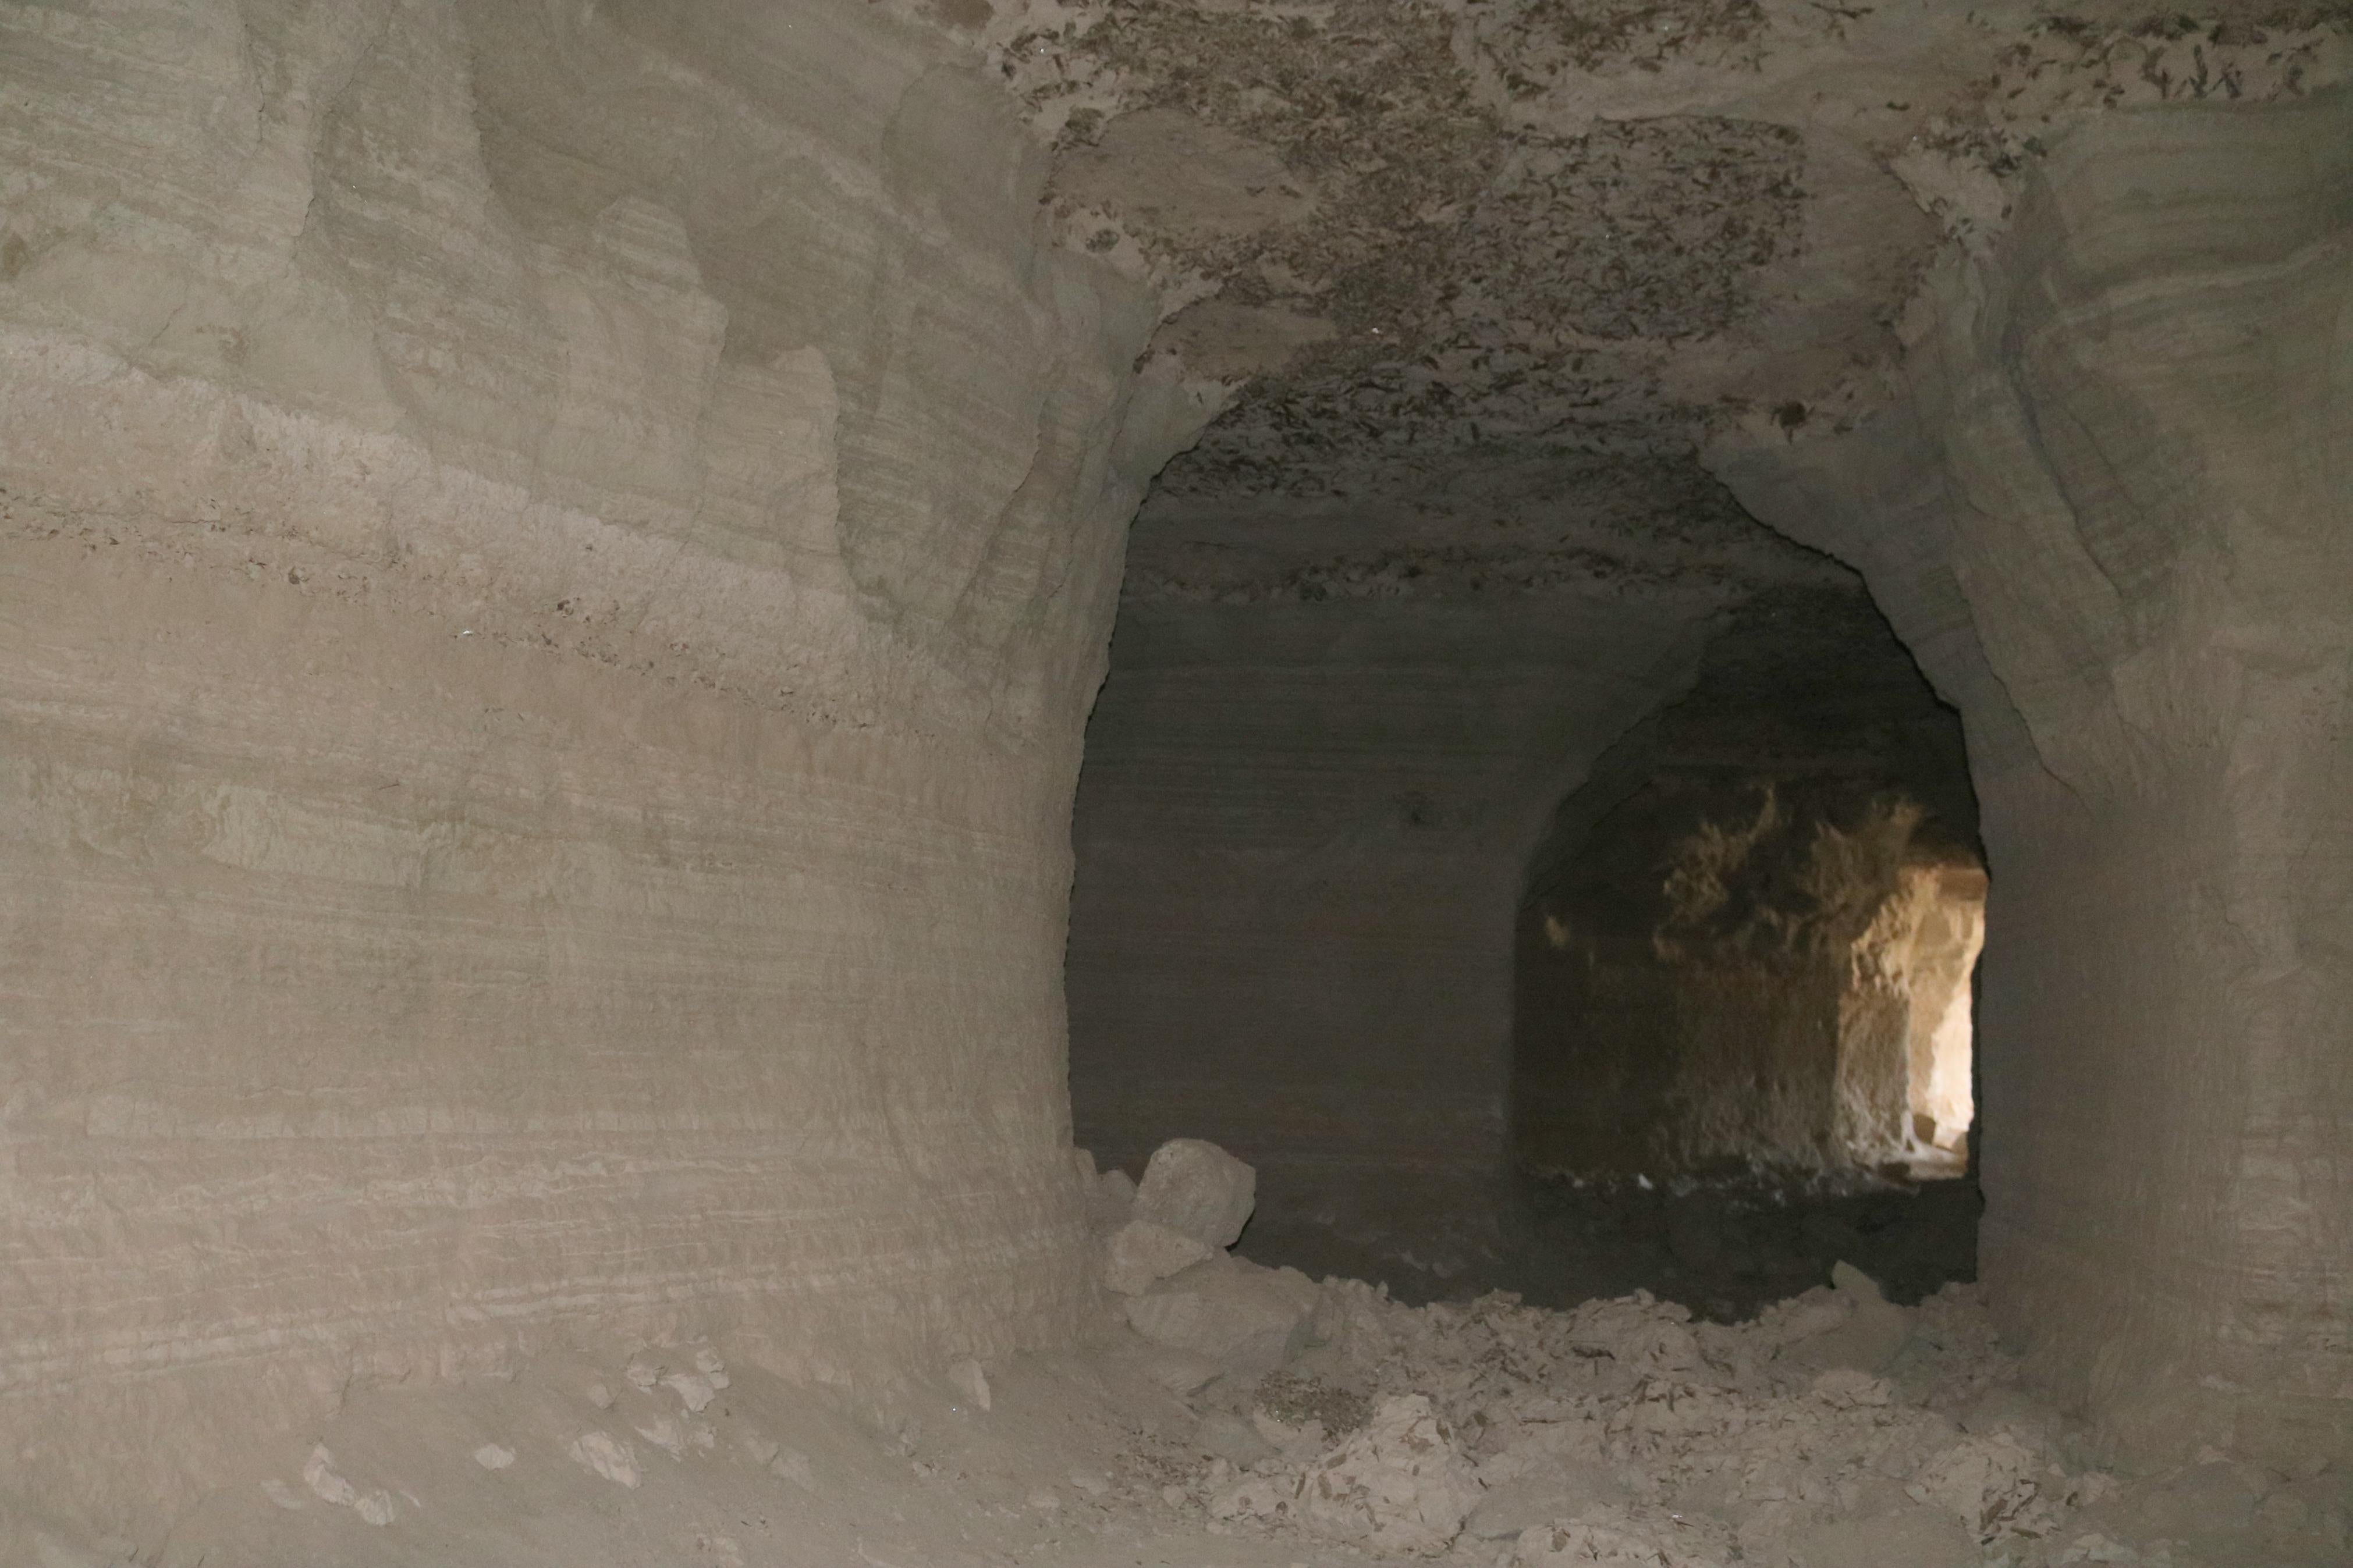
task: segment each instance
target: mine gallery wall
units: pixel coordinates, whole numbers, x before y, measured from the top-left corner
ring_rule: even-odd
[[[1912,350],[1909,403],[1845,439],[1725,459],[1725,471],[1759,516],[1859,563],[1897,629],[1965,718],[1991,879],[1981,1014],[1985,1278],[1997,1310],[2050,1377],[2145,1451],[2175,1450],[2206,1432],[2285,1463],[2353,1444],[2345,1317],[2353,1219],[2341,1141],[2353,1104],[2353,964],[2348,955],[2353,713],[2345,585],[2353,580],[2353,102],[2340,91],[2290,109],[2117,117],[2084,128],[2052,159],[1995,267],[1953,268]]]
[[[234,1456],[233,1433],[293,1424],[351,1378],[486,1370],[567,1324],[738,1332],[794,1374],[824,1376],[1068,1335],[1082,1296],[1064,1094],[1060,966],[1079,735],[1108,638],[1122,531],[1171,414],[1127,376],[1155,314],[1143,292],[1036,232],[1041,155],[1006,106],[931,38],[844,5],[630,8],[575,22],[527,6],[316,6],[266,23],[232,5],[166,4],[46,16],[1,52],[10,191],[0,303],[0,1419],[11,1487],[58,1508],[100,1491],[166,1509]]]

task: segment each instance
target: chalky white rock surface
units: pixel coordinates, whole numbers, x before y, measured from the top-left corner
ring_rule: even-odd
[[[1121,1226],[1106,1242],[1102,1277],[1105,1288],[1118,1294],[1133,1296],[1143,1292],[1157,1281],[1215,1255],[1213,1249],[1198,1237],[1148,1220],[1134,1220]]]
[[[1249,1165],[1216,1145],[1199,1139],[1183,1138],[1168,1141],[1154,1152],[1136,1191],[1133,1216],[1192,1237],[1208,1248],[1229,1248],[1238,1240],[1255,1205],[1256,1173]]]
[[[1038,150],[953,44],[846,0],[641,9],[130,0],[90,11],[0,11],[0,846],[9,1172],[0,1199],[0,1447],[68,1428],[12,1480],[47,1509],[166,1514],[236,1464],[251,1434],[309,1422],[345,1380],[500,1371],[533,1328],[562,1318],[665,1336],[754,1328],[779,1366],[895,1369],[1071,1335],[1088,1291],[1082,1208],[1067,1175],[1060,987],[1071,788],[1115,597],[1120,532],[1145,477],[1195,415],[1171,386],[1134,395],[1131,367],[1155,315],[1145,292],[1039,229]]]

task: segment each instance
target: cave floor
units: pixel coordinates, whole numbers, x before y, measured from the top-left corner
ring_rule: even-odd
[[[1711,1321],[1735,1323],[1827,1280],[1835,1264],[1847,1261],[1879,1281],[1890,1299],[1909,1305],[1949,1284],[1974,1281],[1980,1192],[1974,1179],[1915,1181],[1856,1173],[1839,1179],[1740,1172],[1712,1179],[1661,1182],[1525,1179],[1502,1219],[1483,1226],[1447,1216],[1423,1224],[1353,1224],[1342,1218],[1257,1216],[1240,1248],[1259,1263],[1377,1281],[1408,1302],[1463,1301],[1493,1290],[1510,1290],[1534,1305],[1558,1307],[1647,1289]]]
[[[1911,1308],[1886,1303],[1853,1275],[1731,1327],[1641,1295],[1549,1310],[1507,1296],[1411,1309],[1357,1280],[1326,1280],[1307,1346],[1271,1376],[1232,1371],[1179,1395],[1154,1350],[1107,1314],[1090,1344],[916,1381],[881,1397],[808,1388],[725,1361],[708,1344],[543,1353],[505,1381],[356,1391],[323,1426],[266,1455],[157,1543],[105,1547],[36,1536],[25,1562],[319,1568],[622,1568],[826,1564],[855,1568],[1252,1568],[1441,1562],[1458,1568],[1777,1564],[1788,1568],[2051,1568],[2068,1563],[2315,1565],[2346,1562],[2347,1485],[2334,1471],[2282,1477],[2211,1450],[2161,1475],[2112,1474],[2087,1434],[2025,1393],[1970,1286],[1950,1286]]]

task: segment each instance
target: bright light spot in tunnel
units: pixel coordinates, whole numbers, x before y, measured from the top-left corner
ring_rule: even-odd
[[[1959,1175],[1966,1170],[1968,1133],[1974,1121],[1972,976],[1983,944],[1987,879],[1983,869],[1972,865],[1942,864],[1906,868],[1902,900],[1915,911],[1900,966],[1908,994],[1907,1080],[1910,1117],[1905,1153],[1916,1175]]]

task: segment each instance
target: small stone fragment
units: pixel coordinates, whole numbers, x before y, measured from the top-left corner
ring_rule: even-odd
[[[573,1440],[569,1451],[575,1461],[602,1476],[625,1487],[634,1489],[640,1484],[640,1475],[633,1447],[601,1430],[592,1430]]]
[[[336,1506],[353,1506],[358,1500],[358,1489],[333,1470],[332,1454],[323,1445],[316,1445],[313,1448],[301,1471],[302,1479],[312,1493],[322,1500]]]
[[[476,1463],[488,1470],[496,1471],[504,1469],[515,1464],[516,1455],[513,1450],[495,1443],[486,1443],[476,1449],[472,1456]]]
[[[950,1382],[973,1405],[983,1411],[990,1410],[992,1403],[992,1392],[985,1372],[976,1361],[971,1358],[963,1358],[951,1364],[947,1374]]]
[[[396,1506],[388,1491],[376,1489],[359,1497],[353,1504],[354,1510],[363,1521],[376,1527],[390,1526],[396,1515]]]
[[[661,1380],[662,1384],[676,1393],[691,1414],[699,1414],[713,1401],[716,1392],[710,1379],[699,1373],[670,1373]]]
[[[683,1426],[673,1417],[666,1415],[658,1417],[649,1426],[635,1427],[638,1435],[675,1459],[684,1459],[687,1437]]]

